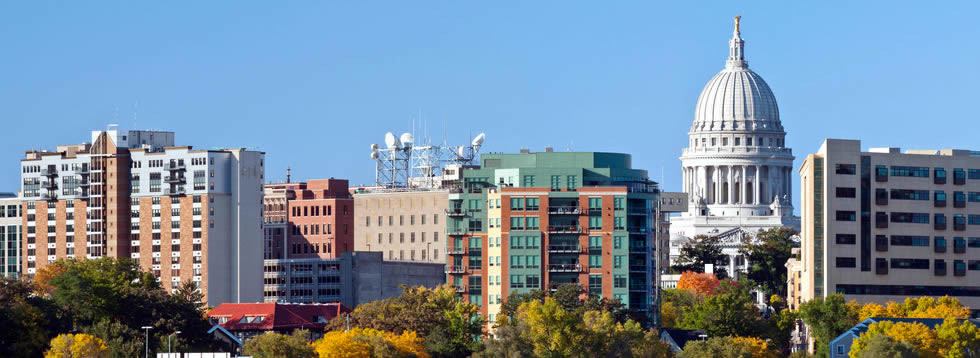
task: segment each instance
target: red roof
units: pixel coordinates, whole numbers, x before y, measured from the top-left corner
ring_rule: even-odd
[[[328,322],[343,312],[350,312],[351,310],[339,303],[315,304],[263,303],[223,303],[206,314],[213,321],[229,331],[248,330],[290,331],[299,328],[315,330],[323,330]]]

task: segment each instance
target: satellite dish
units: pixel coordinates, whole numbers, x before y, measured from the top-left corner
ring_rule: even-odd
[[[378,144],[374,143],[373,142],[370,146],[371,150],[374,151],[378,150],[379,148]]]
[[[465,157],[465,148],[464,146],[460,146],[459,148],[458,146],[457,152],[460,158],[461,157]]]
[[[378,159],[379,156],[377,152],[371,152],[370,155],[371,159]]]
[[[395,137],[393,133],[389,132],[388,131],[385,135],[385,141],[386,147],[390,149],[399,147],[398,139]]]
[[[414,141],[414,136],[410,133],[405,133],[401,134],[400,140],[402,144],[406,147],[411,147]]]
[[[474,138],[471,143],[473,147],[477,147],[481,146],[485,139],[485,133],[480,133],[479,135]]]

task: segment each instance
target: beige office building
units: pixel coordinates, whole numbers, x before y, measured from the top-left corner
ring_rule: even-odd
[[[438,263],[446,263],[445,216],[449,207],[448,200],[448,190],[442,189],[429,190],[421,189],[369,189],[361,188],[354,190],[354,247],[356,251],[368,251],[383,252],[383,260],[416,261]]]
[[[963,150],[910,150],[903,153],[897,148],[861,150],[861,141],[827,139],[816,154],[808,155],[800,169],[802,188],[801,296],[803,301],[819,296],[842,292],[847,300],[873,302],[902,301],[907,297],[948,295],[975,309],[980,308],[980,153]]]

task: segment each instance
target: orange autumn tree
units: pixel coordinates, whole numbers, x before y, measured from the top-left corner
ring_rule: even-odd
[[[713,295],[716,288],[720,285],[720,281],[714,274],[704,273],[698,273],[691,271],[684,271],[678,281],[677,288],[680,289],[688,290],[700,295]]]

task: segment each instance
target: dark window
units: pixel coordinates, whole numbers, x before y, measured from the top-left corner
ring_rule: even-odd
[[[882,165],[878,165],[875,172],[876,182],[887,182],[888,180],[888,169],[887,167]]]
[[[934,229],[937,230],[945,230],[947,227],[947,220],[945,215],[943,214],[934,214]]]
[[[876,274],[880,275],[884,275],[888,274],[888,263],[887,259],[881,258],[876,258],[875,264],[876,270]]]
[[[948,250],[946,250],[947,244],[945,238],[940,236],[938,236],[934,238],[934,252],[939,253],[944,253]]]
[[[842,187],[837,187],[836,190],[836,197],[841,198],[855,198],[856,196],[856,188]]]
[[[890,198],[896,200],[929,200],[929,192],[926,190],[913,190],[895,189],[890,190]]]
[[[836,174],[847,175],[855,175],[856,173],[856,165],[854,164],[836,164],[835,166],[835,170]]]
[[[856,212],[852,211],[837,211],[836,214],[836,220],[839,221],[856,221]]]
[[[897,223],[921,223],[928,224],[930,221],[929,214],[925,213],[916,213],[898,212],[894,212],[889,216],[891,216],[890,221]]]
[[[967,197],[965,192],[955,191],[954,194],[953,204],[954,208],[965,208],[966,206]]]
[[[906,177],[916,177],[929,178],[929,171],[927,167],[918,167],[896,166],[892,166],[891,169],[891,176]]]
[[[875,192],[875,204],[878,205],[887,205],[888,203],[888,191],[884,189],[876,189]]]
[[[837,234],[836,237],[836,242],[837,244],[841,244],[854,245],[856,242],[856,236],[853,234]]]
[[[965,261],[961,260],[954,260],[953,267],[954,265],[954,276],[965,276],[966,274],[966,265]]]
[[[836,260],[836,267],[842,267],[851,268],[856,267],[856,258],[852,257],[837,257]]]
[[[884,235],[877,235],[875,238],[875,250],[878,251],[887,251],[888,249],[888,237]]]
[[[890,244],[896,246],[908,246],[927,247],[929,246],[930,238],[927,236],[917,236],[895,235],[890,236]]]
[[[918,259],[896,258],[891,258],[891,269],[929,269],[929,259]]]
[[[940,259],[936,259],[935,261],[934,259],[934,274],[937,276],[945,276],[946,274],[946,263],[945,261]]]
[[[953,229],[958,231],[962,231],[966,229],[967,218],[964,215],[960,214],[954,214],[953,219]]]
[[[881,212],[876,212],[875,219],[875,224],[876,228],[888,228],[888,224],[889,218],[887,213]]]
[[[973,248],[980,248],[980,238],[974,237],[970,237],[967,241],[967,246]]]
[[[934,192],[934,207],[946,207],[946,204],[947,200],[945,192],[940,190],[938,190]]]
[[[953,172],[954,176],[954,181],[952,182],[956,185],[961,185],[965,184],[966,176],[966,172],[961,168],[954,168]]]
[[[953,239],[954,253],[965,253],[966,251],[966,242],[964,238],[962,237],[954,237]]]

